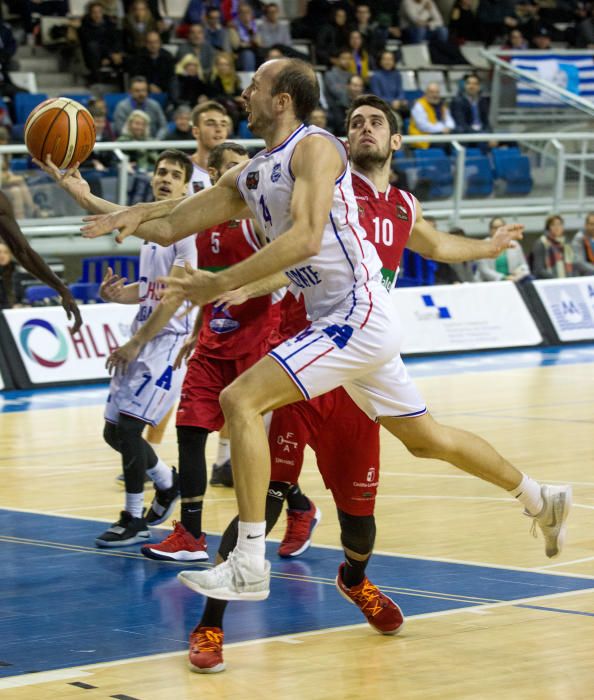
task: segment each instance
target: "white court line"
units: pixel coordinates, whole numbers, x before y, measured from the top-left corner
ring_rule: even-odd
[[[442,479],[454,479],[477,480],[476,476],[468,474],[440,474],[428,473],[406,472],[393,472],[380,469],[380,476],[411,477],[419,478]],[[564,484],[584,486],[594,486],[594,482],[559,480],[547,479],[546,483]],[[313,471],[317,471],[315,468]]]
[[[66,668],[37,673],[11,677],[0,680],[0,691],[10,689],[29,686],[37,683],[44,683],[63,680],[67,680],[73,678],[84,678],[93,674],[74,668]]]
[[[492,603],[413,615],[406,618],[407,622],[413,620],[426,619],[480,610],[482,612],[496,608],[514,606],[526,603],[533,604],[538,601],[563,598],[575,595],[590,594],[594,593],[594,588],[552,594],[548,594]],[[225,649],[245,647],[277,642],[294,644],[299,643],[302,638],[347,631],[357,629],[369,628],[368,623],[360,623],[348,625],[264,638],[226,644]],[[92,671],[134,663],[186,656],[188,650],[183,650],[123,659],[69,668],[62,671],[64,678],[92,675]],[[15,678],[19,681],[19,687],[57,680],[61,678],[46,678],[50,674],[58,672],[26,674]],[[18,686],[8,685],[13,679],[7,678],[0,681],[0,690]],[[394,637],[406,639],[406,633],[400,637]]]
[[[561,562],[540,567],[538,569],[548,569],[558,567],[562,567],[569,566],[575,564],[587,562],[594,560],[594,556],[593,556],[572,560],[565,562]]]

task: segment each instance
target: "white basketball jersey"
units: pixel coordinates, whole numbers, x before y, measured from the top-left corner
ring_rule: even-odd
[[[328,132],[317,127],[302,125],[281,144],[272,150],[259,152],[246,166],[238,177],[237,186],[269,242],[289,230],[292,224],[290,211],[294,180],[291,170],[291,159],[296,145],[304,138],[316,134],[326,137],[335,145],[343,160],[344,172],[336,182],[331,210],[324,230],[320,253],[285,271],[291,283],[302,291],[309,318],[316,320],[350,295],[355,299],[355,290],[365,285],[370,279],[379,278],[381,263],[373,246],[366,238],[365,230],[359,224],[357,203],[352,189],[351,174],[346,151],[341,142]]]
[[[162,289],[161,285],[157,282],[157,278],[168,276],[172,266],[183,267],[187,260],[193,268],[197,268],[197,254],[195,240],[195,236],[189,236],[167,247],[161,246],[153,242],[145,241],[140,249],[139,268],[139,309],[132,325],[133,334],[146,322],[159,302],[158,296]],[[169,333],[186,335],[192,330],[196,314],[195,310],[184,314],[189,309],[189,302],[184,302],[160,332],[158,336]]]
[[[203,190],[211,187],[212,185],[208,172],[199,167],[194,162],[192,175],[189,183],[188,184],[188,195],[192,195]]]

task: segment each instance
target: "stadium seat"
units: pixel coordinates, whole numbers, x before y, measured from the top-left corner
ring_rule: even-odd
[[[107,117],[109,121],[113,120],[113,115],[117,104],[122,100],[128,97],[127,93],[107,93],[103,95],[107,109]]]
[[[237,72],[242,90],[246,89],[249,85],[255,72],[251,71],[237,71]]]
[[[84,106],[87,107],[90,101],[91,95],[87,93],[67,93],[62,96],[74,100],[78,102]]]
[[[431,59],[428,47],[426,44],[410,44],[401,46],[402,61],[405,67],[410,69],[425,68],[431,65]]]
[[[23,92],[15,93],[14,100],[16,119],[17,123],[24,124],[31,111],[45,100],[48,99],[48,95],[44,93],[34,93],[32,94]]]
[[[10,161],[10,170],[14,172],[21,172],[27,170],[30,166],[29,159],[26,157],[13,157]]]
[[[428,188],[426,196],[431,199],[447,198],[452,195],[454,182],[452,171],[452,167],[450,159],[441,148],[429,148],[427,149],[415,149],[416,164],[418,168],[417,174],[419,183],[423,181]]]
[[[99,287],[99,283],[88,283],[80,282],[69,285],[69,288],[74,298],[83,303],[102,302],[98,295]]]
[[[530,170],[530,163],[529,158],[525,155],[509,155],[499,161],[497,170],[498,176],[505,184],[504,195],[524,195],[528,194],[532,191],[533,183]]]
[[[160,92],[162,93],[151,93],[150,96],[153,99],[158,102],[163,110],[166,108],[168,101],[168,93]]]
[[[521,153],[518,147],[513,147],[505,148],[499,147],[492,150],[493,163],[494,167],[494,174],[495,178],[503,178],[502,170],[504,161],[512,157],[516,158],[521,156]]]
[[[493,191],[493,175],[490,161],[488,157],[484,155],[466,157],[465,165],[465,178],[466,187],[465,196],[470,197],[478,197],[491,195]]]
[[[45,301],[47,299],[54,299],[60,296],[55,290],[48,286],[40,285],[30,285],[25,290],[25,299],[28,304],[33,304]]]
[[[440,87],[442,97],[450,92],[449,91],[444,72],[440,70],[417,70],[417,78],[419,89],[424,91],[429,83],[437,83]]]
[[[237,132],[237,137],[241,139],[253,139],[254,137],[252,133],[249,128],[247,120],[244,119],[239,122]]]
[[[109,266],[116,274],[125,278],[130,282],[138,281],[139,271],[139,262],[137,256],[96,256],[82,259],[82,275],[78,283],[95,283],[100,284]]]

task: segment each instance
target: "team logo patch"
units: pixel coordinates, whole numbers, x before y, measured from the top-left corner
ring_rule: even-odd
[[[252,190],[256,190],[258,186],[259,182],[259,171],[252,171],[247,173],[246,182],[247,189]]]
[[[406,209],[403,205],[397,204],[396,207],[397,218],[401,220],[408,221],[409,219],[408,213]]]
[[[275,164],[272,170],[270,178],[271,182],[275,183],[280,179],[281,175],[281,165],[282,164],[279,163]]]
[[[205,189],[205,186],[203,182],[198,181],[194,181],[195,182],[192,182],[193,193],[197,193]]]

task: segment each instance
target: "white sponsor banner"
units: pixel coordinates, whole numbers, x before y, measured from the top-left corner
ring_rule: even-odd
[[[71,334],[64,310],[60,307],[36,307],[3,311],[30,380],[34,384],[45,384],[59,382],[92,380],[108,378],[105,363],[109,353],[128,340],[130,326],[137,310],[137,305],[96,304],[79,306],[84,324],[76,334]]]
[[[560,340],[566,342],[586,340],[594,340],[594,276],[548,280],[534,280],[534,285],[541,300]]]
[[[404,336],[402,354],[477,350],[482,349],[538,345],[542,338],[515,285],[511,282],[504,281],[443,286],[432,286],[395,289],[392,293],[392,298],[402,320]]]

